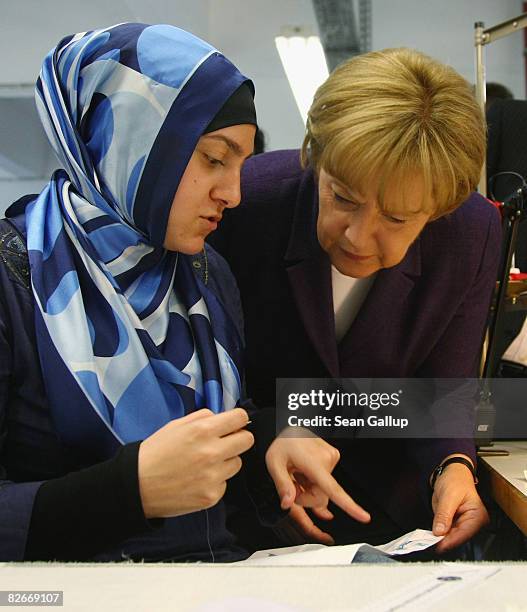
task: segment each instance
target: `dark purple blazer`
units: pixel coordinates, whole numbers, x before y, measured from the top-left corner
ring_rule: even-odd
[[[339,345],[335,340],[330,261],[316,239],[318,193],[312,170],[300,168],[298,150],[273,152],[251,158],[245,165],[242,178],[242,204],[228,212],[210,241],[230,264],[240,288],[245,319],[247,392],[258,405],[274,404],[276,377],[406,377],[451,378],[477,376],[478,357],[498,266],[501,235],[499,214],[489,202],[475,193],[454,213],[428,224],[398,266],[380,271],[357,317]],[[345,485],[353,491],[354,484],[369,491],[396,522],[414,529],[416,518],[409,510],[412,501],[419,516],[429,511],[428,479],[435,466],[450,453],[461,452],[476,458],[473,440],[356,440],[338,444],[343,451],[341,463],[349,477]],[[419,482],[428,499],[417,504],[414,485]]]

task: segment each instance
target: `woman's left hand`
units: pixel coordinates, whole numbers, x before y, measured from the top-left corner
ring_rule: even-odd
[[[486,509],[476,489],[471,472],[463,465],[454,463],[447,466],[442,474],[437,478],[432,498],[432,507],[434,511],[433,531],[434,535],[445,535],[444,539],[437,544],[436,551],[441,553],[461,545],[472,537],[484,526],[489,522],[489,517]]]
[[[273,442],[266,453],[266,462],[269,473],[273,479],[280,499],[282,509],[290,509],[290,515],[300,526],[305,534],[324,543],[331,543],[331,537],[316,527],[303,508],[310,507],[316,515],[323,519],[329,520],[333,517],[327,506],[330,500],[355,519],[361,522],[370,522],[370,515],[349,496],[333,477],[331,473],[340,459],[340,455],[338,450],[308,430],[298,431],[302,428],[295,427],[294,430],[285,429]]]

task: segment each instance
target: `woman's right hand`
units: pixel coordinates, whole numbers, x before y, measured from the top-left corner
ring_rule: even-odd
[[[248,416],[245,410],[237,408],[217,415],[206,408],[170,422],[142,442],[139,449],[138,466],[139,487],[145,518],[173,517],[212,507],[223,497],[226,489],[226,481],[238,472],[242,465],[240,454],[248,450],[254,443],[254,436],[244,428],[248,422]]]

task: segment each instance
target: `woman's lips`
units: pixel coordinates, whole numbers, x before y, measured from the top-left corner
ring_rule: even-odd
[[[347,258],[358,262],[365,261],[373,257],[372,255],[357,255],[350,252],[346,250],[341,247],[339,247],[341,251]]]
[[[218,224],[221,219],[221,216],[212,216],[208,217],[200,217],[205,223],[207,227],[208,231],[213,231],[217,229]]]

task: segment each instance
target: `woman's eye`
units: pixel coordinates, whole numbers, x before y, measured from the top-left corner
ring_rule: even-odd
[[[204,154],[204,156],[208,163],[213,166],[224,166],[224,162],[218,159],[213,157],[206,154]]]
[[[406,219],[402,219],[389,215],[385,215],[385,218],[392,223],[397,224],[402,224],[406,223],[407,220]]]
[[[356,207],[357,205],[355,202],[342,196],[336,192],[333,192],[333,196],[335,201],[352,207]]]

